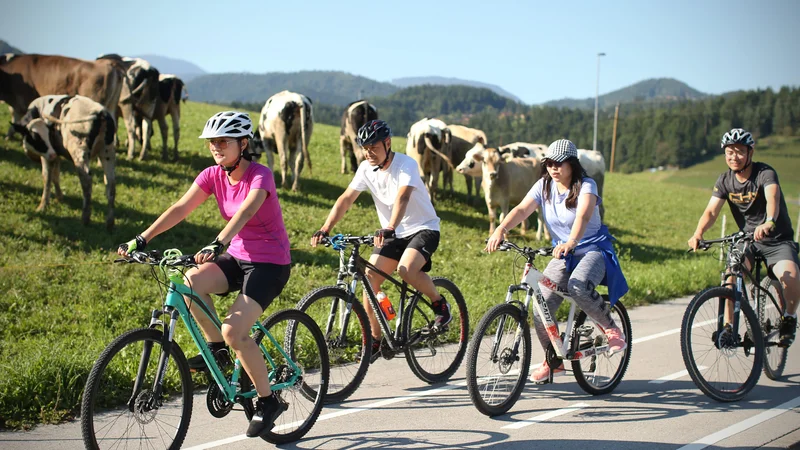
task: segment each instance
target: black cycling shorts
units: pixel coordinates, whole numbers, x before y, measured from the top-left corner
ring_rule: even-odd
[[[432,230],[422,230],[412,235],[402,238],[393,238],[385,241],[384,246],[380,248],[374,248],[372,254],[377,254],[391,259],[397,261],[401,260],[402,255],[407,248],[412,248],[418,250],[425,257],[426,263],[421,269],[424,273],[430,271],[432,264],[431,259],[432,255],[438,247],[440,238],[440,232]]]
[[[225,275],[228,283],[228,291],[217,294],[224,295],[235,291],[239,291],[259,303],[265,310],[282,291],[289,279],[290,273],[290,265],[281,265],[270,263],[260,263],[241,260],[232,256],[228,252],[217,257],[215,262]]]
[[[788,241],[756,242],[751,245],[766,259],[767,265],[770,268],[780,261],[791,260],[800,267],[800,259],[798,256],[798,245],[796,242]],[[749,246],[746,254],[747,258],[752,264],[753,256]]]

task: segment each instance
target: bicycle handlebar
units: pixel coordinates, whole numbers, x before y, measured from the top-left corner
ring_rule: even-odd
[[[163,256],[161,252],[157,250],[153,250],[148,252],[131,252],[127,258],[119,258],[113,262],[120,263],[141,264],[158,266],[162,264],[171,267],[198,267],[193,254],[189,255],[180,255],[174,256],[169,254],[169,251],[165,252],[168,256]]]
[[[342,234],[338,234],[330,237],[323,237],[320,242],[327,247],[332,247],[336,250],[342,250],[349,245],[374,245],[374,235],[355,236]]]
[[[753,242],[754,236],[752,232],[739,231],[732,234],[721,238],[708,240],[702,240],[698,241],[698,248],[707,251],[713,244],[722,243],[730,243],[732,244],[740,242]],[[687,253],[694,251],[691,248],[687,250]]]
[[[521,247],[509,241],[505,240],[498,246],[498,251],[507,251],[512,250],[524,256],[532,259],[536,256],[552,256],[552,252],[555,247],[543,247],[538,249],[534,249],[530,247]]]

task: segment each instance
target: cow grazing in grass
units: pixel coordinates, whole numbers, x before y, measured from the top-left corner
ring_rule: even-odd
[[[109,61],[87,61],[55,55],[23,54],[14,56],[0,66],[0,101],[4,101],[12,111],[13,121],[18,122],[34,100],[45,95],[79,95],[87,97],[97,102],[110,111],[114,111],[120,97],[125,74]],[[13,135],[13,126],[7,136]]]
[[[367,122],[378,119],[378,112],[376,107],[370,104],[365,100],[359,100],[349,104],[342,114],[340,134],[341,174],[346,173],[346,164],[349,159],[352,173],[355,173],[359,164],[365,159],[363,152],[363,148],[356,143],[356,138],[358,130]]]
[[[439,173],[446,167],[452,167],[452,163],[450,151],[451,133],[446,124],[440,120],[424,118],[411,126],[407,141],[406,154],[414,159],[418,164],[421,176],[428,190],[431,201],[435,203]]]
[[[262,109],[260,117],[259,131],[267,158],[268,166],[272,168],[274,158],[273,153],[277,153],[280,159],[282,180],[282,188],[288,188],[288,174],[290,170],[293,178],[292,190],[297,192],[299,185],[299,177],[306,159],[311,174],[312,165],[308,149],[313,128],[313,117],[312,102],[304,95],[287,91],[283,91],[269,98]]]
[[[106,225],[109,230],[114,226],[115,180],[115,155],[114,141],[116,126],[113,116],[100,104],[84,96],[43,96],[33,101],[20,121],[13,124],[15,130],[23,135],[23,146],[28,156],[41,161],[44,186],[41,201],[36,211],[44,210],[49,204],[51,183],[55,186],[56,196],[61,200],[62,194],[60,186],[60,157],[71,159],[74,163],[80,180],[83,193],[82,223],[87,226],[90,220],[92,183],[89,169],[91,160],[97,158],[102,166],[104,171],[108,209],[106,217]]]

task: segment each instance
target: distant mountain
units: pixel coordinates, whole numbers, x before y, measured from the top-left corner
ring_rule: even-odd
[[[0,54],[11,53],[19,54],[23,54],[24,52],[12,46],[4,40],[0,40]]]
[[[242,103],[263,103],[271,96],[283,90],[289,90],[306,95],[315,103],[324,103],[334,105],[346,105],[359,98],[370,98],[388,96],[399,90],[396,86],[343,72],[335,71],[303,71],[289,73],[277,72],[261,74],[239,73],[208,74],[197,77],[186,84],[193,100],[217,103],[230,103],[235,101]]]
[[[188,82],[198,76],[207,74],[207,72],[195,64],[188,61],[184,60],[157,55],[139,55],[138,57],[146,60],[158,69],[160,73],[170,74],[174,74],[180,77],[184,82]]]
[[[390,83],[400,87],[408,87],[422,85],[442,85],[446,86],[455,85],[461,85],[482,88],[487,88],[501,96],[509,98],[519,103],[523,103],[521,99],[498,86],[492,84],[475,81],[453,78],[434,76],[428,76],[424,77],[409,77],[394,79]]]
[[[613,106],[617,103],[656,103],[680,100],[698,100],[708,97],[708,95],[694,89],[681,81],[670,78],[658,78],[645,80],[619,90],[600,96],[598,101],[600,109]],[[543,106],[548,106],[585,109],[593,109],[595,98],[573,99],[563,99],[546,102]]]

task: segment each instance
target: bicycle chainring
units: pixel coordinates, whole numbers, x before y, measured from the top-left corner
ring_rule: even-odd
[[[222,418],[228,415],[232,409],[233,403],[227,400],[217,384],[215,383],[211,383],[208,390],[206,398],[208,410],[213,417],[218,418]]]

